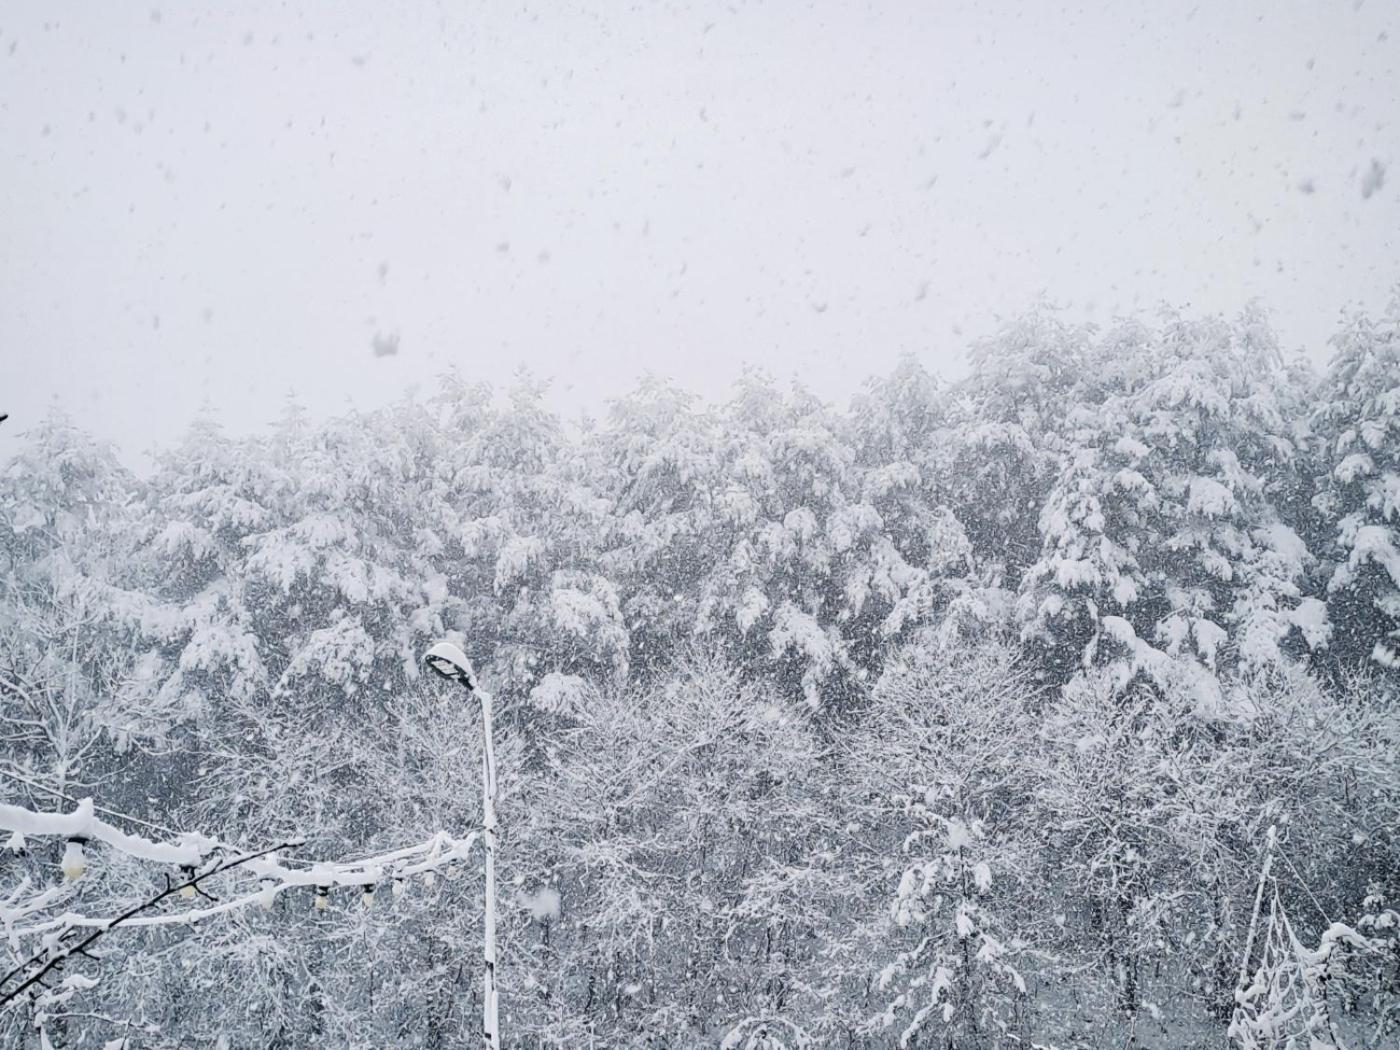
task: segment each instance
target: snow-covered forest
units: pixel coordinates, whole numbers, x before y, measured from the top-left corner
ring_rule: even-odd
[[[420,662],[434,638],[460,643],[495,691],[500,797],[500,977],[503,1044],[514,1047],[1395,1047],[1400,1020],[1400,298],[1385,314],[1341,322],[1323,373],[1281,351],[1265,316],[1164,316],[1096,331],[1036,309],[972,349],[966,378],[945,383],[911,358],[839,407],[752,373],[719,405],[648,381],[594,422],[558,419],[531,378],[496,392],[446,374],[428,396],[315,424],[293,404],[266,433],[234,438],[206,418],[139,476],[62,411],[8,405],[23,442],[0,476],[0,795],[16,812],[67,813],[91,797],[105,826],[158,843],[191,832],[253,851],[304,838],[281,854],[353,864],[417,843],[461,843],[450,864],[299,879],[252,866],[199,884],[220,901],[268,888],[262,907],[118,930],[0,1013],[0,1043],[62,1047],[459,1047],[479,1044],[482,871],[468,837],[481,818],[477,714]],[[0,911],[9,971],[75,916],[112,916],[189,871],[109,832],[84,846],[82,878],[63,879],[64,839],[13,836],[0,862]],[[216,907],[175,895],[153,914]]]

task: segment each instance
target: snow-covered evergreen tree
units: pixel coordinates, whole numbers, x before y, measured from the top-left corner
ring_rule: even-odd
[[[1075,407],[1071,451],[1040,516],[1042,552],[1022,583],[1021,608],[1026,638],[1041,644],[1061,679],[1078,666],[1108,663],[1119,668],[1124,683],[1141,672],[1161,684],[1183,673],[1197,681],[1203,710],[1219,714],[1223,705],[1214,674],[1223,668],[1263,669],[1284,659],[1289,646],[1323,648],[1330,634],[1324,605],[1304,591],[1313,557],[1278,505],[1295,503],[1297,460],[1305,435],[1298,424],[1296,376],[1255,314],[1246,314],[1237,324],[1170,319],[1159,333],[1135,328],[1106,338],[1099,351],[1112,358],[1129,339],[1136,344],[1129,385],[1100,404]]]
[[[1326,473],[1315,504],[1332,529],[1328,553],[1333,564],[1326,591],[1337,628],[1337,644],[1347,656],[1368,657],[1391,671],[1400,668],[1400,294],[1399,290],[1380,319],[1354,315],[1332,341],[1334,355],[1316,399],[1315,422],[1322,445],[1322,463]]]

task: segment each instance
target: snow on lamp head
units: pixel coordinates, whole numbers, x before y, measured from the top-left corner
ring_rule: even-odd
[[[424,661],[431,670],[449,680],[465,686],[469,690],[474,689],[476,674],[469,660],[459,647],[450,642],[440,641],[431,646],[424,657]]]

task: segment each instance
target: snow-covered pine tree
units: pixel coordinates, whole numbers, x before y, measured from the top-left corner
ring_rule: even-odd
[[[499,405],[478,401],[462,435],[445,434],[436,451],[448,485],[440,495],[458,522],[441,537],[443,547],[432,563],[452,598],[444,612],[445,625],[467,637],[506,695],[525,695],[554,678],[540,698],[544,706],[559,706],[579,675],[618,676],[627,673],[629,644],[620,593],[598,558],[613,539],[613,508],[599,478],[588,476],[593,461],[575,453],[571,437],[544,402],[547,385],[522,373]]]
[[[121,574],[129,537],[127,507],[140,485],[118,462],[112,449],[83,433],[61,408],[57,408],[22,436],[19,450],[0,475],[0,761],[11,770],[38,771],[45,784],[82,782],[97,771],[92,766],[99,739],[109,731],[120,739],[129,715],[124,702],[126,684],[139,677],[140,656],[115,626],[121,604],[112,598],[111,582]],[[12,780],[0,787],[35,802],[47,800]]]
[[[1202,713],[1221,714],[1222,697],[1214,675],[1225,668],[1261,669],[1281,661],[1288,644],[1324,647],[1330,634],[1323,604],[1303,591],[1312,556],[1275,504],[1295,501],[1297,456],[1304,436],[1296,427],[1297,372],[1285,362],[1261,318],[1248,312],[1238,322],[1169,320],[1161,330],[1110,334],[1098,350],[1112,359],[1126,339],[1137,344],[1126,385],[1099,405],[1078,406],[1072,414],[1072,449],[1041,513],[1042,556],[1026,573],[1020,602],[1025,638],[1041,646],[1056,678],[1062,680],[1078,666],[1113,665],[1125,683],[1140,673],[1160,684],[1184,674],[1197,682]]]
[[[945,471],[950,509],[970,538],[976,562],[992,585],[1014,591],[1042,548],[1036,522],[1047,495],[1070,455],[1067,415],[1075,408],[1101,402],[1092,350],[1093,327],[1065,325],[1046,304],[1040,304],[1005,325],[996,335],[970,348],[971,374],[951,391],[948,428],[938,435],[947,464]]]
[[[1400,672],[1400,292],[1399,288],[1379,320],[1354,314],[1332,341],[1334,355],[1316,398],[1315,420],[1325,473],[1315,505],[1331,530],[1329,549],[1331,568],[1326,591],[1336,629],[1336,646],[1344,662],[1368,658],[1393,672]]]
[[[850,431],[855,447],[863,501],[879,514],[882,535],[873,540],[870,557],[861,564],[868,576],[858,581],[862,593],[876,593],[882,600],[870,601],[846,630],[853,640],[855,661],[871,674],[878,672],[883,651],[912,639],[920,629],[935,624],[947,636],[966,629],[977,632],[1004,627],[1010,608],[1010,593],[1001,586],[1001,565],[978,564],[972,539],[952,507],[961,482],[953,471],[957,430],[952,418],[953,396],[911,357],[903,360],[890,375],[871,380],[852,406]]]

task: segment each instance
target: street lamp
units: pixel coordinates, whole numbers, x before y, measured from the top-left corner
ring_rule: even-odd
[[[492,1050],[500,1050],[498,1003],[495,975],[496,962],[495,911],[495,853],[496,831],[495,804],[497,788],[492,734],[492,699],[490,694],[476,687],[476,675],[469,660],[459,647],[449,642],[439,640],[427,651],[423,660],[432,671],[463,687],[479,701],[482,715],[483,749],[483,838],[485,849],[484,964],[483,987],[483,1034],[486,1046]]]

